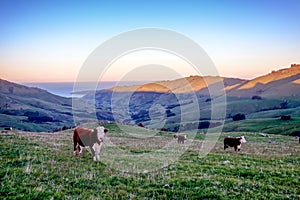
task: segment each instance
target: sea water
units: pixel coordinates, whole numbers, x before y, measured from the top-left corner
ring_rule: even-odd
[[[31,87],[35,87],[46,90],[51,93],[57,95],[65,97],[80,97],[81,95],[76,94],[72,94],[74,90],[74,82],[28,82],[26,83],[21,83],[24,85]],[[121,82],[115,81],[104,81],[102,82],[88,82],[80,83],[80,87],[82,91],[92,91],[96,89],[97,90],[107,89],[111,88],[115,86],[123,86],[138,85],[143,84],[148,82],[144,81],[125,81]]]

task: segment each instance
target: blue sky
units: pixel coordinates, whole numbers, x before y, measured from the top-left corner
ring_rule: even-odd
[[[99,45],[106,40],[122,32],[145,27],[154,27],[170,29],[186,35],[200,45],[213,60],[221,76],[250,78],[267,73],[272,70],[287,67],[293,63],[300,63],[300,1],[296,0],[276,1],[155,1],[51,1],[0,0],[0,56],[1,78],[16,81],[74,81],[81,66],[90,53]]]

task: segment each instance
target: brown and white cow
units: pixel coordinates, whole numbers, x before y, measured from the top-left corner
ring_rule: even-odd
[[[100,160],[100,152],[102,144],[104,140],[105,133],[109,132],[108,131],[108,130],[101,126],[94,129],[90,129],[78,127],[74,129],[73,138],[74,151],[74,155],[80,154],[81,156],[82,152],[82,148],[85,147],[89,147],[91,150],[93,156],[93,160],[96,161],[96,160]]]
[[[244,143],[246,143],[247,142],[244,136],[239,136],[241,137],[234,138],[228,137],[224,138],[224,151],[226,148],[233,147],[234,147],[235,151],[238,150],[239,152],[241,148],[241,144]]]
[[[176,140],[177,137],[177,142],[180,143],[184,144],[184,142],[187,138],[186,135],[178,135],[174,134],[173,136]]]

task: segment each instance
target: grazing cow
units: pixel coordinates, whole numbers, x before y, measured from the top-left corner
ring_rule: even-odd
[[[89,147],[91,150],[93,157],[94,161],[95,161],[100,158],[99,156],[104,137],[106,132],[107,134],[108,130],[103,127],[98,127],[94,130],[78,127],[74,129],[73,139],[74,149],[74,155],[77,155],[79,151],[80,156],[82,153],[82,147]]]
[[[13,130],[12,127],[5,127],[4,130],[7,131],[12,131]]]
[[[12,129],[13,131],[12,127],[5,127],[3,131],[2,129],[1,133],[4,135],[12,135],[13,134]]]
[[[178,143],[180,143],[184,144],[184,142],[187,138],[186,135],[178,135],[174,134],[173,137],[176,138],[177,138]]]
[[[244,143],[246,143],[245,137],[243,136],[239,136],[241,137],[233,138],[228,137],[224,138],[224,151],[226,148],[233,147],[234,147],[235,151],[238,150],[239,152],[241,148],[241,144]]]

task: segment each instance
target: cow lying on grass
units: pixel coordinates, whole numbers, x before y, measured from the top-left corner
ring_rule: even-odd
[[[180,143],[184,144],[184,142],[187,138],[186,135],[178,135],[174,134],[173,136],[176,140],[176,137],[179,144]]]
[[[89,147],[91,150],[93,156],[93,160],[96,161],[96,160],[100,160],[100,153],[102,144],[104,140],[105,133],[109,132],[108,131],[108,130],[101,126],[94,129],[90,129],[78,127],[74,129],[73,138],[74,151],[74,155],[78,154],[82,155],[82,148],[85,147]]]
[[[235,151],[238,150],[239,152],[241,148],[241,144],[244,143],[246,143],[245,137],[243,136],[239,136],[241,137],[234,138],[228,137],[224,138],[224,151],[226,148],[233,147],[234,147]]]

